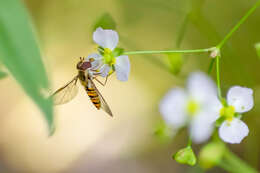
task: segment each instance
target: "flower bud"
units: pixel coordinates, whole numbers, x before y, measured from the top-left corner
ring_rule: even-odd
[[[172,75],[178,75],[181,70],[181,69],[183,65],[183,60],[184,62],[183,55],[180,53],[169,53],[171,54],[166,54],[169,60],[169,67],[170,71],[174,74]]]
[[[199,163],[202,168],[207,169],[211,168],[220,162],[225,151],[225,145],[223,143],[219,142],[212,142],[210,143],[209,143],[202,148],[199,154]]]
[[[180,150],[175,154],[173,155],[173,159],[175,159],[178,163],[185,164],[192,166],[194,166],[196,163],[196,157],[191,147],[189,146]]]

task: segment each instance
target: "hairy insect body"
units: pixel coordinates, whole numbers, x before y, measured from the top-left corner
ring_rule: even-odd
[[[89,88],[87,85],[86,90],[88,95],[91,101],[95,106],[98,110],[99,109],[101,108],[101,105],[99,97],[97,93],[94,88]]]
[[[98,93],[96,91],[94,87],[95,86],[91,86],[91,82],[89,82],[90,78],[91,77],[87,74],[89,76],[86,76],[85,72],[81,71],[79,71],[79,78],[81,83],[84,87],[91,101],[97,109],[100,109],[101,108],[101,104]]]

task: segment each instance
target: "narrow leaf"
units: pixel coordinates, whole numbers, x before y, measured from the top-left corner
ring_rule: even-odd
[[[102,27],[104,29],[111,29],[115,30],[116,28],[116,23],[113,18],[109,13],[105,13],[101,15],[96,21],[93,28],[93,31],[97,29],[98,27]]]
[[[34,101],[40,108],[44,114],[49,126],[52,127],[53,119],[52,102],[50,99],[46,99],[41,92],[45,90],[49,87],[47,75],[42,61],[40,52],[32,30],[32,26],[30,22],[29,17],[25,8],[20,0],[9,0],[7,1],[0,1],[0,60],[3,65],[7,68],[10,73],[17,81],[21,85],[24,90]]]
[[[8,74],[5,72],[0,70],[0,79],[2,79],[6,77],[7,77]]]
[[[3,68],[1,63],[0,66],[0,79],[3,79],[8,76],[8,74]]]

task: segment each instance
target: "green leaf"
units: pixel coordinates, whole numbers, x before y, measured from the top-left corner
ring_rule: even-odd
[[[256,43],[255,46],[255,48],[257,52],[258,57],[260,58],[260,43]]]
[[[6,1],[0,1],[0,61],[21,86],[24,90],[33,100],[40,108],[44,114],[50,128],[52,131],[53,119],[53,115],[52,100],[44,97],[43,92],[44,91],[48,90],[49,86],[47,75],[42,61],[40,51],[34,36],[31,24],[26,10],[21,1],[17,0],[10,0]]]
[[[101,15],[96,21],[94,25],[93,30],[94,32],[98,27],[102,27],[104,29],[111,29],[115,30],[116,28],[116,23],[113,18],[109,13],[105,13]]]
[[[181,70],[183,63],[183,57],[181,53],[170,53],[172,54],[167,54],[169,61],[169,63],[170,67],[169,67],[171,72],[175,75],[179,74],[179,73]]]
[[[0,79],[4,79],[3,78],[7,77],[8,74],[5,72],[1,70],[0,71]]]
[[[124,53],[124,49],[122,48],[115,48],[112,53],[114,57],[117,57],[123,54]]]
[[[0,79],[2,79],[8,76],[8,74],[3,68],[2,64],[0,64]]]

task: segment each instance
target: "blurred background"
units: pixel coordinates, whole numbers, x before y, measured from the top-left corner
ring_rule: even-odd
[[[38,108],[23,92],[18,84],[10,77],[0,81],[1,98],[0,115],[0,172],[13,173],[98,173],[102,172],[111,173],[134,173],[181,172],[194,173],[205,172],[197,166],[191,167],[178,164],[171,158],[172,154],[186,145],[188,136],[184,129],[172,139],[168,140],[154,133],[162,121],[158,108],[159,101],[170,88],[177,86],[185,86],[185,81],[190,72],[199,70],[207,72],[210,61],[209,54],[190,54],[182,57],[181,61],[182,67],[176,71],[169,68],[169,62],[166,55],[160,55],[130,56],[131,66],[130,78],[128,82],[117,81],[114,74],[109,80],[105,87],[98,85],[98,87],[113,111],[114,117],[112,118],[102,111],[97,111],[92,104],[82,88],[76,98],[67,104],[55,107],[55,117],[56,133],[48,139],[45,122]],[[92,40],[93,27],[99,17],[108,13],[115,20],[120,38],[120,46],[129,51],[138,50],[185,49],[206,48],[216,45],[254,3],[254,1],[236,0],[225,1],[221,0],[90,0],[25,0],[24,3],[30,14],[41,49],[52,86],[53,90],[57,89],[72,79],[77,72],[75,66],[81,56],[86,56],[90,53],[94,52],[96,47]],[[225,47],[221,59],[221,78],[222,88],[224,92],[232,85],[240,85],[253,88],[255,92],[255,106],[253,110],[245,115],[244,119],[250,128],[250,135],[239,145],[228,146],[237,154],[255,168],[259,168],[260,147],[260,116],[260,83],[259,70],[260,62],[254,47],[255,43],[260,42],[260,9],[258,9],[233,36]],[[183,22],[185,30],[182,42],[178,44],[178,36],[182,30]],[[215,168],[206,172],[224,172],[221,168]],[[199,153],[200,145],[194,145],[195,152]],[[214,68],[211,76],[215,78]]]

